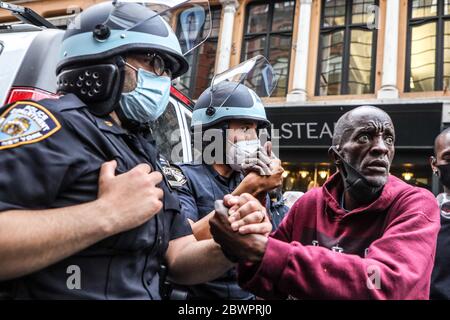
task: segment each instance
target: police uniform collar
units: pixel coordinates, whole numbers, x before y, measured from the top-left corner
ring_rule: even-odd
[[[76,95],[72,94],[67,94],[62,96],[58,99],[46,99],[39,102],[42,103],[46,105],[47,106],[51,106],[55,107],[56,110],[61,111],[80,108],[87,107],[85,103],[79,99]]]
[[[146,123],[141,123],[127,118],[124,114],[122,109],[118,103],[114,109],[118,117],[121,122],[123,128],[124,128],[128,131],[134,134],[141,134],[146,135],[151,134],[151,126],[150,122]]]
[[[128,132],[113,120],[113,118],[109,115],[108,115],[101,117],[96,116],[92,115],[98,128],[103,131],[113,133],[113,134],[124,135],[128,134]]]
[[[216,179],[221,182],[225,185],[229,186],[231,182],[235,182],[236,185],[239,183],[237,182],[241,180],[241,173],[233,171],[231,175],[228,178],[221,175],[214,169],[212,165],[206,165],[207,168],[213,176]]]

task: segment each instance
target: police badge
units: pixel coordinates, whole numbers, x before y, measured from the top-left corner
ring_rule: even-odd
[[[0,115],[0,150],[16,147],[21,145],[34,143],[47,138],[56,132],[62,127],[53,114],[48,111],[45,107],[33,102],[23,101],[19,101],[14,104],[5,111],[4,113]]]

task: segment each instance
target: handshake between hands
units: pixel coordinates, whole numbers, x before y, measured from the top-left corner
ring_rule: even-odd
[[[272,229],[271,223],[267,215],[266,208],[250,194],[245,193],[239,196],[226,195],[222,201],[218,200],[215,204],[215,215],[209,220],[211,233],[215,241],[220,245],[225,256],[232,262],[238,263],[249,262],[257,263],[261,261],[264,255],[268,240],[268,236]]]

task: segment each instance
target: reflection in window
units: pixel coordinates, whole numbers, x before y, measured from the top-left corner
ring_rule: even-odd
[[[184,109],[184,113],[183,111],[182,114],[185,118],[186,126],[186,128],[190,129],[191,128],[192,118],[192,113],[185,110]],[[191,154],[192,159],[195,159],[194,154],[194,147],[192,146],[189,150]],[[189,137],[187,137],[187,138],[189,142],[191,138]],[[189,143],[188,141],[188,145],[192,145]]]
[[[292,31],[295,6],[295,1],[261,1],[250,3],[247,8],[247,20],[245,26],[245,31],[242,52],[242,61],[253,57],[257,55],[264,55],[270,62],[279,77],[278,84],[272,96],[283,96],[287,94],[289,71],[290,56],[292,41]]]
[[[348,84],[350,93],[357,94],[370,93],[371,89],[370,84],[371,84],[372,66],[372,47],[373,31],[359,30],[355,29],[351,33],[350,59],[349,66],[349,75]]]
[[[318,74],[316,88],[316,95],[362,94],[373,93],[374,89],[376,37],[377,33],[375,26],[375,7],[378,1],[372,0],[322,0],[322,20],[320,36],[320,45],[318,65]]]
[[[323,25],[328,27],[329,26],[341,26],[345,24],[345,13],[346,7],[345,0],[335,0],[331,1],[327,1],[327,3],[323,9],[323,21],[324,19]]]
[[[444,36],[444,55],[443,53],[444,65],[443,75],[444,81],[444,86],[447,86],[447,89],[450,85],[450,21],[445,21]]]
[[[322,58],[321,63],[321,83],[325,84],[327,85],[321,85],[321,95],[335,95],[341,93],[342,64],[343,62],[343,39],[344,31],[338,31],[322,35],[321,38]]]
[[[436,41],[436,22],[426,24],[412,27],[411,54],[411,78],[410,83],[411,87],[411,91],[430,91],[434,90],[435,73]]]
[[[211,35],[202,45],[191,53],[186,57],[189,63],[190,67],[187,73],[179,78],[175,85],[178,89],[191,98],[194,99],[198,98],[203,91],[208,87],[214,75],[215,62],[216,58],[218,40],[220,29],[221,6],[211,7]],[[203,31],[206,36],[210,28],[208,19]],[[176,32],[181,32],[179,24]]]
[[[450,54],[450,0],[415,0],[408,2],[410,6],[407,59],[407,64],[405,82],[405,91],[415,92],[443,90],[449,87],[450,68],[450,59],[448,55]]]
[[[413,0],[411,6],[412,4],[412,18],[423,18],[437,15],[438,4],[438,0]]]
[[[169,103],[165,111],[161,117],[156,120],[152,127],[152,135],[158,147],[160,153],[168,160],[174,163],[181,162],[183,161],[183,154],[181,138],[181,133],[179,124],[176,112],[175,107],[172,103]]]

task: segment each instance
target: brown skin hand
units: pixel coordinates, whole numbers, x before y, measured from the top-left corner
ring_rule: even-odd
[[[211,233],[217,243],[219,243],[224,253],[235,262],[252,262],[256,263],[262,260],[267,246],[268,238],[268,234],[264,234],[252,232],[244,235],[234,231],[230,223],[229,218],[226,213],[220,212],[215,212],[214,216],[209,221],[211,228]],[[227,195],[224,199],[224,205],[229,208],[238,211],[240,216],[250,216],[250,213],[260,212],[262,215],[266,215],[265,209],[258,200],[249,194],[243,194],[239,196]]]
[[[395,151],[394,145],[395,139],[395,133],[392,121],[388,115],[380,109],[366,106],[357,108],[349,112],[345,124],[345,129],[338,148],[345,160],[357,170],[374,186],[382,186],[387,182],[391,165],[394,157]],[[352,210],[362,205],[353,199],[347,191],[344,196],[346,209]],[[341,166],[340,162],[331,151],[330,154],[339,168]]]

